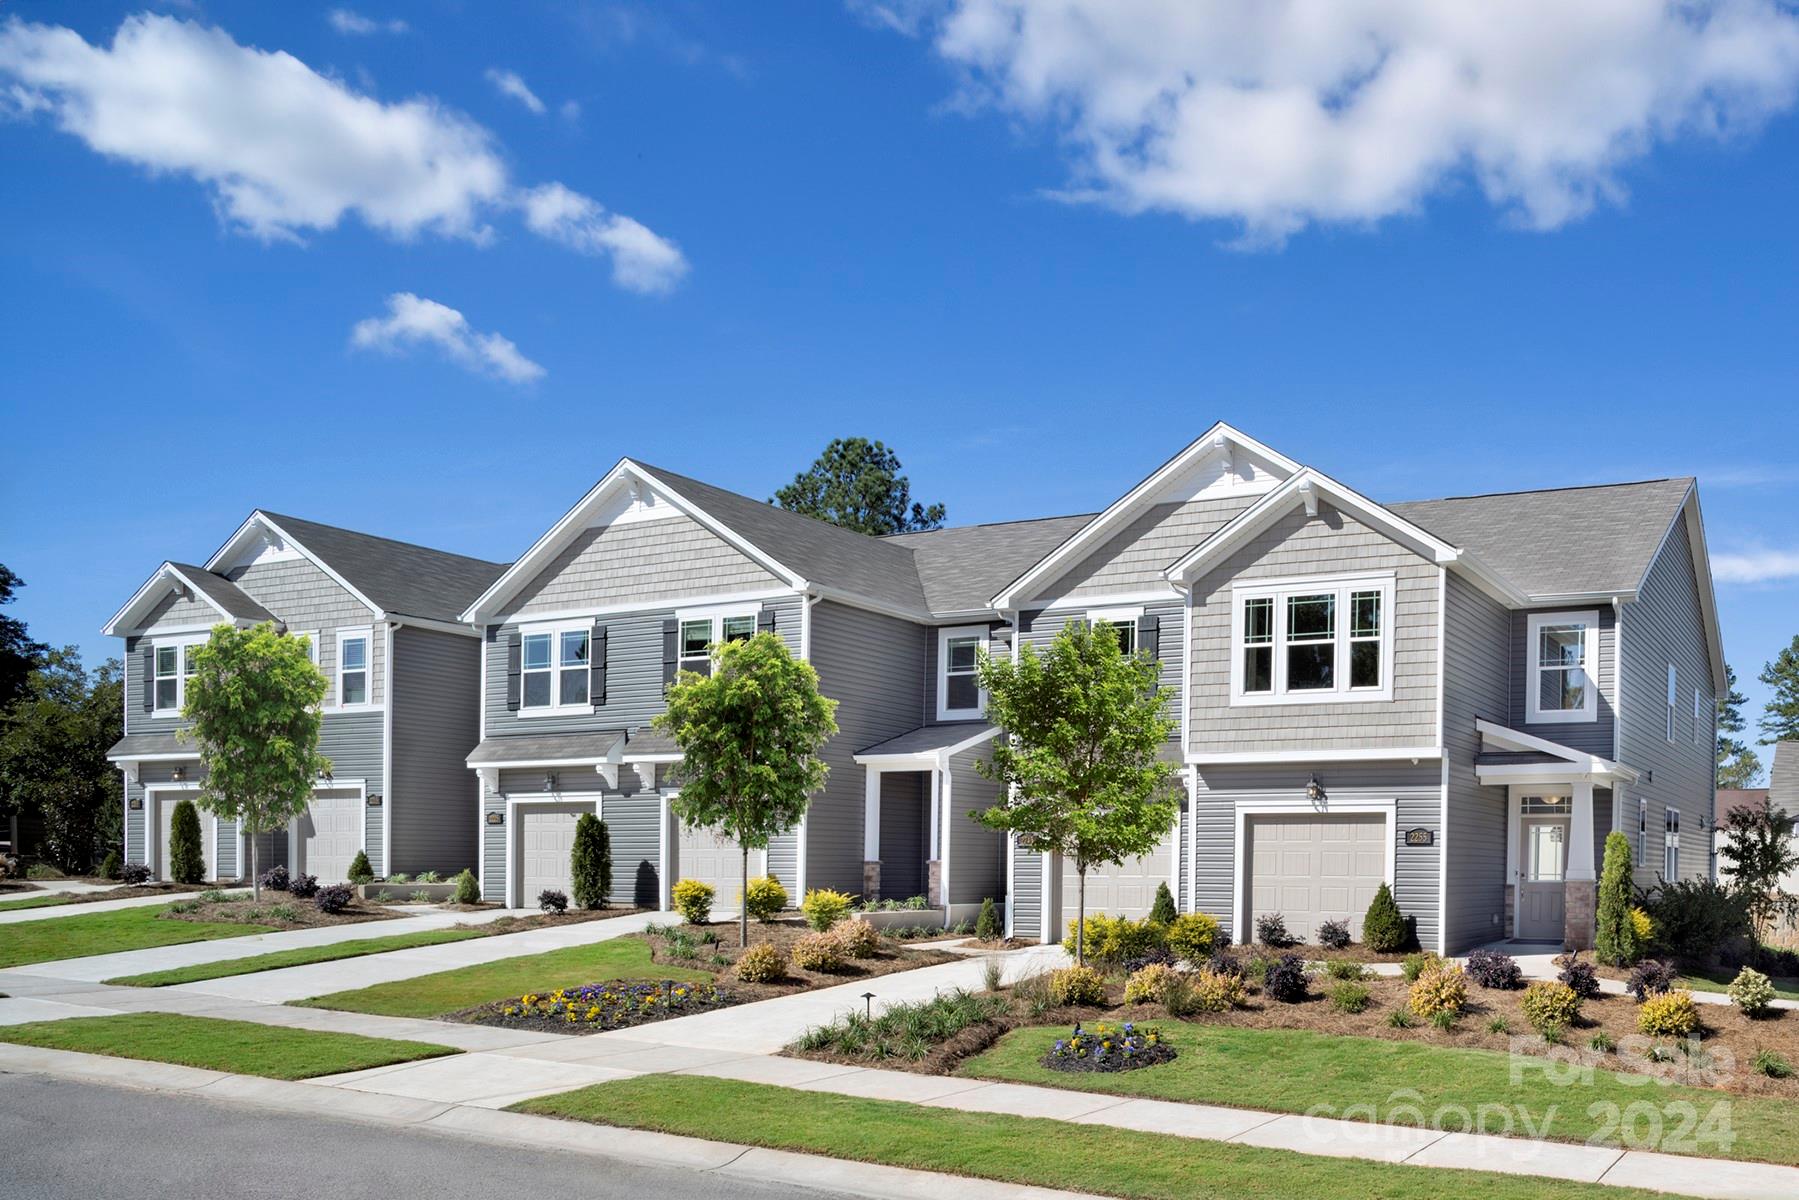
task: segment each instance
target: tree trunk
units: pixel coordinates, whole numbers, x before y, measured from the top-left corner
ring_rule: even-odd
[[[253,892],[253,899],[259,902],[260,898],[260,891],[259,876],[257,870],[257,851],[256,838],[255,834],[249,834],[248,839],[250,855],[250,876]]]
[[[1077,906],[1076,951],[1077,965],[1084,965],[1084,910],[1086,865],[1077,861]]]
[[[740,894],[740,914],[739,918],[740,932],[740,948],[747,948],[747,929],[748,925],[747,906],[748,858],[749,854],[747,845],[740,843],[741,867],[741,880],[742,890]]]

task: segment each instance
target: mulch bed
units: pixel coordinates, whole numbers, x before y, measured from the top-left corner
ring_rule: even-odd
[[[320,911],[311,898],[297,898],[283,892],[265,889],[261,900],[243,899],[211,902],[197,901],[190,912],[160,912],[158,919],[213,923],[237,923],[273,926],[283,930],[338,925],[395,919],[401,915],[364,901],[354,901],[340,913],[330,914]],[[272,911],[278,908],[285,910],[279,914]]]
[[[670,984],[639,981],[614,980],[563,990],[562,994],[540,997],[532,1006],[524,1006],[519,997],[453,1013],[446,1019],[534,1032],[579,1035],[622,1029],[734,1006],[752,998],[730,988],[709,984]]]
[[[633,935],[649,942],[655,962],[717,972],[721,982],[751,1001],[807,991],[942,963],[961,961],[956,955],[929,949],[906,949],[903,944],[884,936],[874,958],[847,961],[841,970],[827,973],[802,970],[789,963],[786,980],[776,983],[747,983],[736,979],[732,966],[744,950],[737,945],[738,930],[734,921],[698,926],[687,924],[662,928],[668,932]],[[793,944],[812,930],[799,919],[762,923],[752,922],[749,927],[749,945],[771,943],[785,954],[790,954]],[[670,935],[678,930],[698,945],[693,958],[685,958],[671,952],[674,943]],[[704,944],[700,940],[710,933],[718,939],[716,944]],[[716,953],[724,962],[712,961]]]
[[[455,928],[471,928],[495,934],[507,934],[613,918],[646,911],[638,908],[615,908],[592,910],[572,908],[561,914],[536,914],[526,917],[505,917],[476,925],[459,925]],[[444,904],[436,907],[445,910],[470,913],[491,910],[497,905],[466,905]]]
[[[72,905],[95,902],[133,898],[148,895],[166,894],[172,897],[185,894],[193,894],[203,889],[199,886],[159,882],[151,882],[140,885],[119,885],[104,891],[78,894],[65,894],[64,904]]]

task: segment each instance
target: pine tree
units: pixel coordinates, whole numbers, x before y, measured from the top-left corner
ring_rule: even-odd
[[[1632,849],[1628,835],[1615,830],[1606,837],[1601,881],[1598,890],[1595,956],[1604,966],[1623,967],[1635,962],[1642,952],[1635,926],[1631,918],[1632,880]]]
[[[1727,666],[1727,680],[1725,694],[1717,699],[1717,788],[1749,788],[1754,786],[1761,773],[1761,761],[1752,748],[1735,736],[1743,732],[1746,723],[1742,711],[1747,698],[1737,689],[1737,678],[1733,667]]]
[[[1369,950],[1379,953],[1391,953],[1403,949],[1408,939],[1408,928],[1389,886],[1384,881],[1380,886],[1365,915],[1363,926],[1363,941]]]
[[[1159,882],[1149,916],[1150,921],[1163,925],[1172,924],[1177,914],[1174,899],[1166,882]]]
[[[205,869],[198,815],[195,805],[191,800],[183,799],[177,803],[171,817],[170,843],[168,848],[170,880],[182,884],[197,884],[204,881]]]
[[[577,820],[571,858],[571,887],[575,904],[588,909],[604,908],[611,890],[612,867],[607,826],[592,813],[585,813]]]
[[[1760,681],[1772,689],[1773,694],[1768,700],[1759,724],[1763,744],[1773,744],[1780,741],[1799,740],[1799,635],[1795,635],[1791,644],[1780,652],[1772,662],[1766,664],[1759,676]]]

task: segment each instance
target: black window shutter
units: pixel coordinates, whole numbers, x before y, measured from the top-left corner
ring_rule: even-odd
[[[154,711],[156,686],[155,677],[155,648],[151,646],[145,649],[142,654],[143,672],[143,688],[142,707],[145,712]]]
[[[1084,617],[1071,618],[1067,622],[1067,627],[1084,629],[1089,626],[1090,622]]]
[[[1146,614],[1138,620],[1137,636],[1138,650],[1147,652],[1152,658],[1160,658],[1159,647],[1159,616],[1152,614]]]
[[[771,606],[763,606],[759,611],[757,621],[757,633],[773,633],[775,629],[775,609]]]
[[[516,711],[520,708],[521,688],[521,646],[518,632],[514,631],[506,635],[507,672],[506,681],[506,697],[508,710]]]
[[[678,661],[678,640],[679,632],[678,623],[674,618],[664,619],[663,626],[662,674],[665,686],[673,682],[677,673]]]
[[[1017,629],[1020,634],[1029,633],[1032,628],[1032,619],[1037,614],[1030,612],[1020,612],[1017,622]]]
[[[590,648],[590,674],[589,693],[590,703],[596,706],[606,705],[607,639],[607,627],[596,625],[593,631]]]

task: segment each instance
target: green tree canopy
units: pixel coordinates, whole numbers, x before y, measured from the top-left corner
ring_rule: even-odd
[[[331,762],[317,751],[323,701],[328,683],[312,662],[304,639],[279,633],[266,622],[248,630],[223,624],[213,627],[209,641],[196,651],[182,715],[193,724],[187,734],[196,744],[206,770],[199,795],[200,804],[221,817],[232,820],[251,838],[250,873],[256,896],[261,895],[254,835],[278,829],[307,810],[317,780],[331,773]]]
[[[1015,835],[1036,850],[1058,854],[1074,863],[1078,876],[1076,957],[1084,962],[1085,876],[1089,869],[1147,853],[1165,837],[1178,815],[1178,799],[1171,785],[1177,767],[1161,755],[1178,722],[1165,714],[1174,693],[1159,684],[1159,665],[1148,653],[1124,654],[1115,630],[1104,621],[1092,627],[1079,622],[1067,624],[1041,656],[1030,644],[1021,647],[1017,661],[981,656],[978,676],[989,697],[985,714],[1002,732],[992,743],[992,756],[977,763],[979,772],[1002,785],[1000,803],[972,816],[985,825]]]
[[[776,493],[770,503],[855,531],[876,536],[941,528],[947,512],[941,503],[924,506],[910,500],[909,482],[895,453],[880,442],[857,437],[833,440],[813,465]]]
[[[1739,806],[1729,811],[1721,824],[1727,838],[1720,852],[1724,860],[1721,873],[1728,875],[1732,886],[1744,897],[1759,939],[1766,943],[1778,921],[1799,919],[1799,897],[1781,889],[1785,878],[1799,868],[1799,843],[1795,843],[1796,816],[1772,807],[1768,797],[1762,796],[1756,804]]]
[[[1746,698],[1738,689],[1735,668],[1727,666],[1727,682],[1725,694],[1717,699],[1717,787],[1722,788],[1748,788],[1754,786],[1761,773],[1761,763],[1751,746],[1734,736],[1743,732],[1746,723],[1742,711]]]
[[[1782,650],[1773,661],[1766,664],[1759,676],[1760,681],[1774,692],[1767,702],[1759,724],[1764,745],[1786,740],[1799,740],[1799,635],[1795,635],[1791,644]]]
[[[44,664],[49,647],[28,637],[26,624],[15,617],[0,612],[0,712],[28,694],[31,673]],[[4,564],[0,564],[0,606],[11,605],[15,600],[15,591],[24,585],[23,581]]]
[[[86,871],[120,840],[121,796],[117,773],[105,756],[122,734],[122,697],[119,661],[109,660],[90,676],[74,646],[48,652],[26,679],[25,695],[0,714],[0,818],[19,812],[37,812],[45,824],[45,853],[58,868],[68,872]]]
[[[766,848],[771,838],[797,825],[828,772],[819,750],[838,730],[833,716],[838,703],[819,694],[817,673],[809,663],[794,659],[779,634],[763,633],[714,648],[711,674],[682,671],[669,689],[667,710],[655,719],[654,727],[671,735],[683,754],[673,771],[681,789],[670,807],[686,827],[715,829],[740,845],[743,893],[747,897],[749,851]],[[740,945],[747,945],[748,904],[740,904]]]

